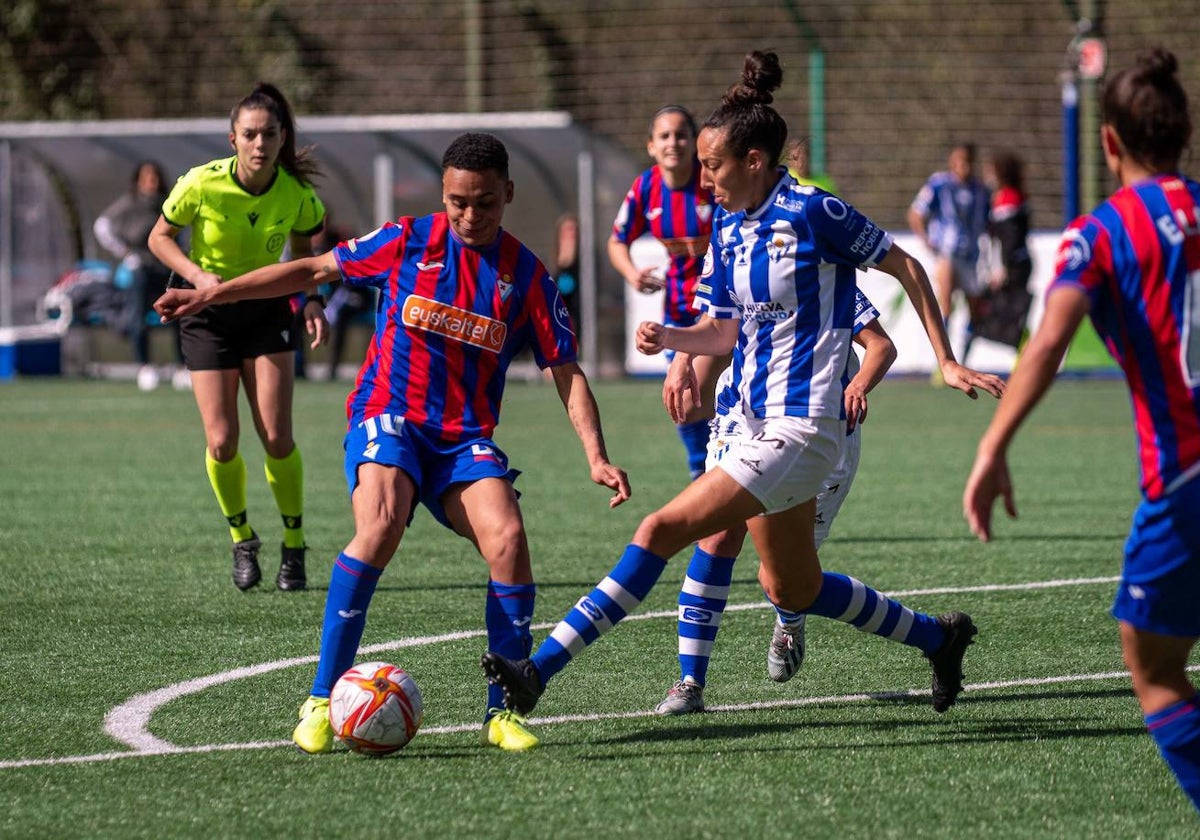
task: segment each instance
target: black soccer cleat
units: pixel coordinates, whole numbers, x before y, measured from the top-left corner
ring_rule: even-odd
[[[261,573],[258,561],[258,552],[262,542],[253,531],[250,539],[234,543],[232,550],[233,561],[232,572],[233,581],[239,590],[245,591],[257,585],[261,579]]]
[[[306,586],[305,557],[307,547],[291,548],[281,544],[281,562],[276,581],[278,589],[286,591],[304,590]]]
[[[968,646],[973,643],[973,638],[978,632],[969,615],[961,612],[944,614],[937,619],[945,634],[944,642],[938,650],[927,656],[932,666],[932,689],[933,707],[936,712],[943,713],[956,703],[957,696],[963,689],[962,663]]]
[[[506,707],[522,715],[528,715],[534,709],[544,689],[540,676],[530,659],[511,660],[495,652],[489,651],[482,656],[481,665],[487,676],[489,683],[499,685],[503,690]]]

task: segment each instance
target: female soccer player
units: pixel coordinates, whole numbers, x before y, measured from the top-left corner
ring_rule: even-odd
[[[699,319],[693,300],[712,226],[713,203],[711,194],[700,182],[695,153],[696,126],[692,114],[678,105],[662,107],[651,120],[647,151],[656,164],[635,179],[617,215],[608,244],[610,262],[633,289],[646,294],[665,289],[664,322],[675,326],[690,326]],[[728,358],[705,357],[694,361],[701,401],[676,420],[677,431],[687,452],[689,473],[693,479],[704,471],[710,421],[714,412],[713,394],[717,377],[728,363]],[[630,255],[630,244],[648,231],[665,246],[670,259],[666,266],[635,267]]]
[[[245,389],[256,429],[264,447],[266,477],[283,520],[281,563],[275,584],[284,591],[306,587],[303,515],[303,467],[292,429],[294,358],[293,314],[286,297],[211,306],[180,321],[182,350],[205,431],[207,473],[233,540],[233,583],[243,591],[255,586],[261,579],[258,554],[261,543],[246,516],[246,467],[240,453],[237,399],[239,382]],[[235,155],[195,167],[181,177],[169,195],[148,242],[154,255],[193,288],[204,289],[280,259],[286,243],[295,257],[311,254],[310,237],[322,228],[325,211],[310,182],[318,170],[307,149],[297,150],[292,110],[280,91],[271,85],[260,83],[231,110],[229,140]],[[314,347],[327,339],[322,300],[314,295],[304,305],[304,319]],[[191,228],[190,254],[185,254],[175,238],[187,227]]]
[[[667,559],[696,539],[745,524],[759,553],[763,591],[786,623],[798,624],[809,613],[833,618],[920,649],[931,660],[933,705],[939,713],[953,705],[962,687],[961,659],[977,630],[965,612],[936,617],[915,612],[848,577],[822,571],[814,545],[814,499],[841,456],[847,429],[843,400],[855,307],[855,270],[872,265],[898,278],[921,315],[946,384],[974,397],[977,386],[997,396],[1003,389],[999,379],[967,369],[955,362],[927,277],[913,258],[892,243],[890,236],[837,197],[797,185],[785,169],[776,167],[786,140],[787,125],[770,104],[783,76],[775,53],[753,52],[747,57],[741,80],[706,121],[697,141],[703,180],[723,210],[717,219],[696,297],[707,317],[693,327],[673,327],[646,321],[638,329],[638,349],[651,354],[670,348],[691,354],[720,355],[734,350],[733,383],[746,424],[729,436],[729,447],[718,463],[659,510],[644,518],[615,569],[571,610],[529,660],[514,662],[490,652],[482,659],[486,674],[505,689],[507,703],[519,713],[531,711],[547,682],[579,652],[641,603],[662,572]]]
[[[1126,546],[1123,573],[1111,613],[1119,621],[1123,652],[1149,732],[1186,795],[1200,809],[1200,696],[1186,674],[1189,655],[1200,633],[1200,384],[1200,185],[1177,171],[1192,132],[1187,97],[1177,77],[1178,62],[1172,53],[1158,48],[1112,78],[1104,88],[1101,139],[1107,164],[1122,187],[1091,213],[1074,221],[1067,229],[1058,252],[1056,276],[1047,293],[1043,321],[1025,349],[991,424],[982,438],[963,496],[963,510],[972,531],[984,542],[992,538],[991,509],[997,497],[1003,497],[1007,514],[1017,516],[1006,452],[1019,427],[1049,387],[1077,329],[1087,314],[1125,373],[1133,403],[1143,493]]]

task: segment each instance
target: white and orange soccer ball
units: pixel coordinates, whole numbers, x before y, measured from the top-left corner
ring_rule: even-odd
[[[352,750],[367,755],[383,755],[402,749],[417,733],[423,718],[423,705],[420,691],[411,676],[401,668],[385,662],[370,662],[357,665],[344,673],[335,684],[330,695],[329,717],[335,736]]]

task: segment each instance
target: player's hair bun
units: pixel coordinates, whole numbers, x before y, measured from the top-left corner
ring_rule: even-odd
[[[724,98],[725,105],[767,105],[774,101],[772,91],[779,88],[782,82],[783,72],[776,53],[770,52],[753,51],[746,56],[742,74],[741,82],[730,87]]]
[[[1148,81],[1160,87],[1173,81],[1178,71],[1178,61],[1174,54],[1162,47],[1156,47],[1147,54],[1140,57],[1139,62]]]

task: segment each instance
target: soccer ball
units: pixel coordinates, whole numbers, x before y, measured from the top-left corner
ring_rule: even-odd
[[[423,705],[420,691],[410,675],[398,666],[382,662],[370,662],[357,665],[344,673],[335,684],[330,695],[329,717],[335,736],[352,750],[367,755],[385,755],[401,749],[414,737],[423,720]]]

